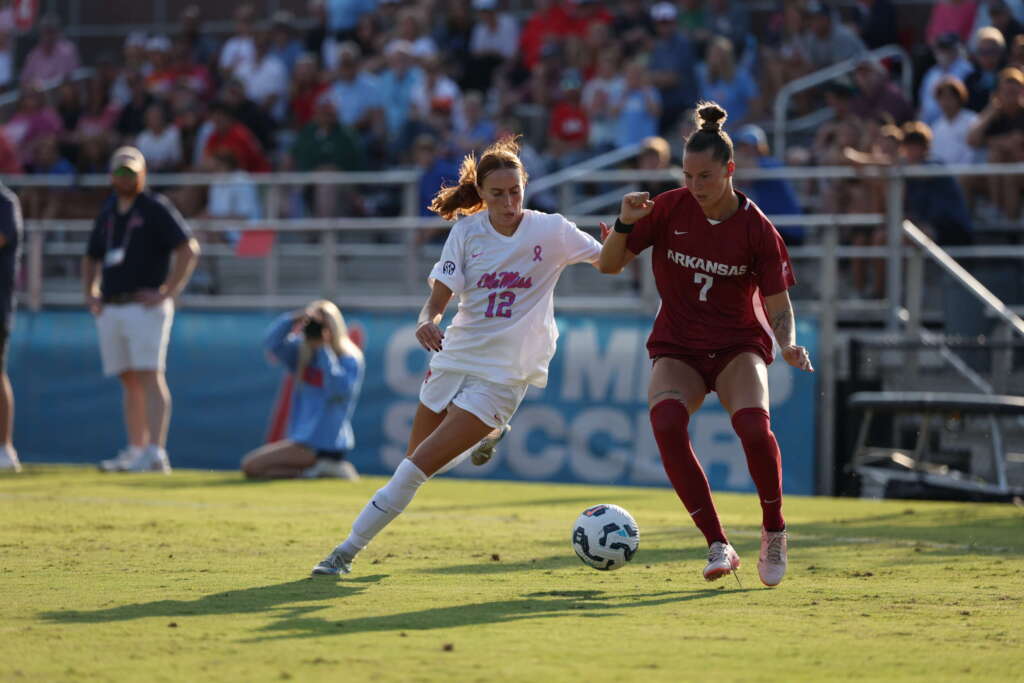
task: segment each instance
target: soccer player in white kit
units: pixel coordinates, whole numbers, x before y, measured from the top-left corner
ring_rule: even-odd
[[[420,392],[420,402],[413,424],[406,456],[386,485],[378,491],[354,521],[350,535],[313,569],[313,575],[336,575],[350,572],[352,559],[389,523],[405,509],[423,483],[486,438],[502,435],[530,385],[545,387],[558,333],[553,314],[553,290],[565,266],[586,261],[596,267],[602,245],[559,214],[548,214],[522,208],[526,176],[514,139],[506,138],[487,148],[479,160],[467,155],[461,166],[459,184],[439,191],[429,208],[448,220],[464,215],[453,225],[440,258],[430,274],[431,293],[420,314],[416,337],[425,349],[436,352]],[[458,296],[458,312],[445,332],[438,327],[451,297]]]

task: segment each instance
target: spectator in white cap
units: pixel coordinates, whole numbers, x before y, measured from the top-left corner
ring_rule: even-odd
[[[389,136],[393,139],[399,134],[409,117],[412,107],[412,94],[420,88],[424,77],[423,70],[414,64],[413,44],[403,39],[396,39],[387,44],[385,51],[388,67],[378,76],[378,80],[381,96],[387,118]]]
[[[84,296],[87,306],[96,318],[104,375],[119,376],[123,390],[124,418],[129,445],[115,458],[100,463],[103,471],[171,472],[165,447],[172,400],[164,377],[166,353],[174,310],[173,299],[183,290],[199,256],[199,246],[179,213],[164,196],[146,190],[146,162],[141,152],[135,147],[121,147],[114,152],[110,165],[113,193],[102,207],[91,232],[82,267]]]

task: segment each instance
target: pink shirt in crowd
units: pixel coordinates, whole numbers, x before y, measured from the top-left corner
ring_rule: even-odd
[[[938,3],[933,8],[926,31],[926,37],[929,44],[933,44],[937,37],[947,33],[956,33],[964,44],[968,43],[978,7],[978,0],[963,0],[957,3],[947,0]]]
[[[42,45],[38,45],[29,53],[21,74],[21,83],[30,83],[55,79],[62,79],[80,66],[79,56],[76,46],[67,39],[59,38],[55,44],[52,52],[46,53]]]

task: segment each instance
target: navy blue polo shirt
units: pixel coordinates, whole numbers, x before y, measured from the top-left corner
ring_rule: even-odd
[[[146,190],[138,196],[130,209],[124,215],[118,212],[116,195],[111,195],[104,204],[96,220],[89,239],[87,255],[102,264],[101,292],[104,298],[136,292],[143,289],[156,289],[163,285],[169,273],[171,253],[191,237],[191,232],[183,218],[166,197]],[[115,256],[120,249],[124,249],[122,258],[110,258]]]
[[[23,231],[22,217],[19,199],[8,187],[0,185],[0,233],[6,240],[0,251],[0,322],[5,328],[9,328],[15,300],[15,278],[22,241]]]

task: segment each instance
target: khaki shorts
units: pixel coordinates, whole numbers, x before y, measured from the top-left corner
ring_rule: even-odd
[[[419,399],[422,404],[435,413],[441,413],[453,404],[473,414],[490,427],[496,428],[509,422],[521,403],[529,386],[528,384],[507,385],[491,382],[474,376],[452,371],[435,371],[431,370],[427,375],[421,387]]]
[[[146,307],[141,304],[106,304],[96,319],[103,369],[105,376],[118,375],[127,370],[164,370],[174,310],[172,301],[168,299],[154,307]]]

